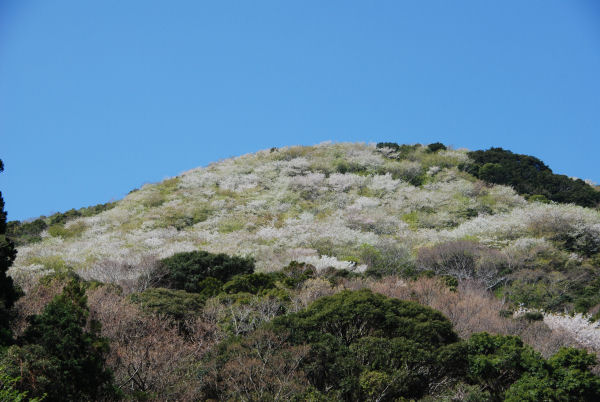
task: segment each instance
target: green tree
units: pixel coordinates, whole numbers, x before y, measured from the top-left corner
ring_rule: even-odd
[[[486,333],[480,333],[472,335],[468,342],[468,377],[470,381],[480,384],[495,397],[500,398],[509,387],[525,373],[544,372],[544,361],[540,354],[534,351],[531,347],[524,345],[521,339],[515,336],[493,335]]]
[[[192,252],[182,252],[161,260],[160,268],[165,274],[164,278],[159,285],[170,288],[184,290],[189,292],[200,293],[203,289],[203,281],[208,278],[214,278],[222,283],[226,282],[236,275],[243,274],[250,274],[254,272],[254,262],[252,258],[246,258],[235,256],[229,256],[225,254],[214,254],[204,251],[194,251]],[[211,287],[215,286],[211,281]]]
[[[257,294],[261,291],[273,288],[275,285],[275,275],[262,273],[254,273],[252,274],[238,275],[234,276],[231,280],[224,284],[223,291],[228,294],[245,292],[253,294]]]
[[[200,313],[204,305],[205,300],[205,296],[199,294],[189,293],[182,290],[176,290],[160,288],[149,288],[142,292],[132,294],[129,300],[139,305],[145,310],[160,315],[165,315],[179,321],[194,317]]]
[[[89,319],[85,289],[80,281],[73,279],[65,287],[62,293],[54,298],[44,309],[42,314],[29,317],[29,325],[22,337],[18,339],[19,346],[9,348],[3,360],[11,375],[18,374],[22,377],[18,385],[20,390],[29,391],[34,397],[46,394],[49,401],[73,400],[97,400],[102,395],[111,391],[112,373],[104,367],[105,359],[108,349],[108,341],[100,336],[100,325],[97,321]]]
[[[434,153],[440,150],[446,150],[447,148],[443,143],[437,142],[436,143],[432,143],[427,146],[427,151],[431,153]]]
[[[302,366],[311,385],[321,392],[343,400],[360,400],[377,395],[387,401],[398,397],[417,398],[424,394],[429,383],[449,373],[449,369],[464,368],[457,346],[458,336],[453,332],[451,323],[439,312],[412,302],[393,299],[365,290],[355,291],[344,291],[335,295],[318,299],[304,310],[274,319],[272,325],[276,333],[289,333],[289,342],[296,345],[309,344],[311,349]],[[382,384],[389,380],[389,387]]]
[[[600,192],[580,179],[572,179],[565,175],[556,174],[539,159],[529,155],[515,154],[510,151],[499,148],[491,148],[487,150],[474,151],[467,153],[473,162],[464,166],[465,170],[481,179],[492,183],[510,185],[520,194],[530,196],[534,195],[543,196],[547,199],[557,202],[566,203],[573,203],[586,207],[594,207],[600,203]]]
[[[509,388],[506,394],[506,400],[511,402],[522,401],[595,401],[600,400],[600,378],[592,374],[590,370],[596,363],[595,355],[590,354],[583,350],[572,348],[562,348],[548,360],[543,370],[527,374]]]
[[[10,310],[19,296],[19,292],[15,288],[12,278],[7,275],[7,271],[14,261],[17,253],[13,242],[6,236],[7,224],[6,219],[7,215],[4,209],[4,202],[0,191],[0,345],[8,345],[12,340],[12,335],[9,326]],[[0,173],[4,170],[3,162],[0,159]]]

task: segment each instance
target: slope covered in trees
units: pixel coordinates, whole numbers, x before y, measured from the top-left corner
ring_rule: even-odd
[[[120,398],[147,400],[196,400],[206,398],[248,400],[393,400],[399,398],[430,400],[542,400],[592,400],[597,397],[597,367],[592,354],[600,350],[600,331],[586,319],[558,313],[586,313],[597,317],[600,310],[600,215],[597,209],[573,204],[574,199],[552,200],[551,172],[540,160],[496,149],[479,156],[438,143],[427,145],[372,144],[331,144],[273,149],[222,161],[134,191],[121,201],[93,208],[74,210],[28,222],[8,222],[7,233],[18,245],[19,253],[8,273],[26,292],[7,316],[7,343],[0,369],[7,378],[7,392],[28,392],[30,396],[74,395],[77,399]],[[80,376],[90,375],[76,390],[65,383],[64,376]],[[71,356],[53,338],[69,340],[81,354]],[[572,196],[597,194],[595,189],[574,184]],[[513,162],[522,167],[507,183],[503,172]],[[528,170],[539,170],[546,175],[536,184]]]

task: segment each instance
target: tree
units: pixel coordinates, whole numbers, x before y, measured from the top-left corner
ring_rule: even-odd
[[[479,333],[473,335],[468,342],[468,359],[469,363],[468,378],[473,382],[482,385],[483,389],[498,397],[502,395],[514,382],[520,379],[523,374],[534,372],[543,373],[545,362],[541,355],[528,346],[524,345],[521,339],[515,336],[493,335],[486,333]]]
[[[4,210],[4,202],[0,191],[0,345],[6,345],[10,343],[12,339],[12,335],[9,328],[9,311],[12,307],[19,296],[19,292],[15,288],[12,278],[7,275],[7,271],[14,261],[17,253],[14,244],[6,235],[7,226],[6,221],[7,214]],[[2,172],[4,167],[1,159],[0,162],[0,172]]]
[[[439,142],[434,142],[436,143],[432,143],[427,146],[427,151],[431,153],[434,153],[440,150],[446,150],[447,148],[444,144]]]
[[[541,400],[554,401],[585,401],[600,400],[600,378],[591,373],[590,369],[596,362],[595,355],[590,354],[583,350],[572,348],[561,348],[556,354],[549,359],[542,370],[526,374],[509,388],[506,394],[506,401],[537,401]]]
[[[5,368],[0,366],[0,401],[24,402],[27,400],[30,402],[38,402],[41,400],[37,398],[29,399],[27,397],[28,392],[22,392],[16,389],[15,384],[21,379],[18,377],[12,377],[5,373]]]
[[[321,392],[341,400],[363,400],[376,396],[386,400],[392,400],[399,397],[418,398],[426,392],[428,385],[450,374],[449,370],[463,367],[461,346],[451,324],[441,313],[413,302],[392,299],[368,290],[353,291],[343,291],[332,296],[320,298],[300,312],[279,317],[273,320],[272,327],[276,333],[289,333],[288,342],[297,345],[308,344],[312,348],[301,366],[311,385]]]
[[[552,201],[563,203],[573,203],[586,207],[596,207],[600,202],[600,192],[581,179],[573,179],[565,175],[556,174],[539,159],[529,155],[515,154],[510,151],[499,148],[491,148],[467,153],[473,162],[464,166],[466,171],[485,181],[497,184],[510,185],[520,194],[529,196],[540,195]]]
[[[17,385],[20,390],[30,392],[34,397],[46,394],[49,401],[70,400],[97,400],[101,395],[111,392],[112,373],[104,368],[105,358],[108,351],[108,341],[100,336],[100,324],[94,320],[90,320],[84,286],[78,279],[72,279],[65,287],[62,293],[54,298],[45,308],[41,314],[30,317],[29,324],[22,337],[17,340],[20,346],[14,345],[8,349],[3,361],[7,368],[8,374],[14,377],[20,375],[21,379]]]
[[[254,272],[254,262],[252,258],[246,258],[235,256],[229,256],[225,254],[214,254],[203,251],[194,251],[192,252],[182,252],[161,260],[159,269],[164,271],[166,275],[159,285],[170,288],[183,290],[196,293],[202,292],[203,288],[203,281],[208,278],[214,278],[222,283],[226,282],[236,275],[243,274],[250,274]]]

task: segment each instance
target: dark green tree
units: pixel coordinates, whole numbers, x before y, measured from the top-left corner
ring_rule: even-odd
[[[7,226],[6,221],[7,214],[4,210],[4,202],[0,191],[0,345],[6,345],[10,343],[12,339],[12,335],[9,328],[10,310],[19,296],[19,292],[15,288],[12,278],[7,275],[7,271],[14,261],[17,253],[14,244],[6,235]],[[2,160],[0,160],[0,173],[4,168]]]
[[[534,351],[531,347],[524,345],[521,339],[515,336],[492,335],[487,333],[480,333],[472,335],[468,342],[468,360],[469,364],[468,377],[470,381],[482,385],[485,390],[498,397],[502,396],[507,389],[525,373],[532,372],[540,372],[544,370],[544,361],[540,354]]]
[[[260,291],[270,289],[275,286],[275,275],[262,273],[254,273],[252,274],[236,275],[231,280],[224,284],[223,289],[224,292],[229,294],[245,292],[245,293],[258,294]]]
[[[179,321],[194,317],[201,311],[204,304],[205,298],[202,294],[189,293],[182,290],[176,290],[161,288],[149,288],[142,292],[131,294],[130,300],[144,309],[149,312],[161,315],[165,315]]]
[[[524,401],[595,401],[600,400],[600,378],[594,375],[590,370],[596,363],[595,355],[590,354],[583,350],[572,348],[562,348],[545,363],[543,370],[527,373],[510,387],[506,393],[506,400],[511,402]]]
[[[18,386],[22,391],[29,391],[31,396],[40,396],[46,393],[48,401],[79,400],[97,400],[111,393],[112,373],[104,367],[109,345],[107,340],[100,336],[100,324],[94,320],[90,320],[84,286],[78,279],[72,279],[65,287],[62,293],[54,298],[44,309],[42,314],[29,317],[29,326],[17,341],[21,346],[14,345],[9,348],[3,360],[9,374],[22,376]]]
[[[190,292],[199,293],[203,291],[203,281],[208,278],[213,278],[223,283],[229,281],[233,276],[243,274],[250,274],[254,272],[254,262],[252,258],[246,258],[235,256],[229,256],[225,254],[214,254],[204,251],[195,251],[191,252],[182,252],[161,260],[160,268],[164,273],[164,278],[159,286],[183,290]]]
[[[565,175],[556,174],[539,159],[529,155],[517,154],[501,148],[491,148],[487,150],[472,151],[468,153],[473,163],[464,166],[466,171],[485,181],[497,184],[510,185],[520,194],[528,196],[541,195],[550,200],[563,203],[574,203],[586,207],[594,207],[600,203],[600,192],[580,179],[574,180]]]
[[[434,153],[440,150],[446,150],[447,148],[443,143],[437,142],[436,143],[432,143],[427,146],[427,151],[431,153]]]
[[[292,345],[309,344],[311,349],[303,365],[303,369],[311,385],[321,392],[325,392],[332,397],[344,400],[363,400],[377,394],[381,400],[392,400],[399,397],[416,398],[423,396],[429,383],[450,374],[450,370],[464,371],[465,364],[460,344],[451,324],[441,313],[413,302],[392,299],[366,290],[356,291],[344,291],[332,296],[319,299],[300,312],[276,318],[271,325],[276,333],[289,333],[288,340]]]

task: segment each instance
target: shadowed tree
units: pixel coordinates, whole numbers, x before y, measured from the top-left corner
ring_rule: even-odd
[[[9,311],[20,294],[15,288],[12,279],[7,275],[7,271],[12,264],[16,257],[16,250],[14,244],[6,235],[6,213],[4,210],[4,202],[0,191],[0,345],[5,345],[11,342],[12,336],[9,327]],[[3,172],[3,163],[0,159],[0,172]]]

